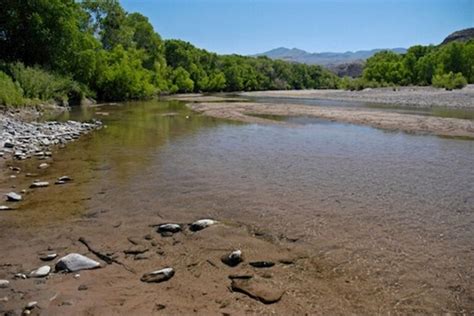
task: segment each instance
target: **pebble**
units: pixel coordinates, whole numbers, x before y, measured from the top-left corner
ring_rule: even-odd
[[[181,231],[182,229],[180,225],[178,224],[166,223],[168,224],[162,224],[158,226],[157,231],[159,233],[164,237],[172,235]]]
[[[233,267],[237,266],[237,265],[243,261],[242,255],[242,251],[240,250],[235,250],[228,254],[224,255],[221,259],[222,262],[227,265]]]
[[[258,300],[265,304],[270,304],[278,302],[284,294],[284,291],[279,289],[272,284],[268,281],[258,281],[252,278],[253,279],[233,279],[231,283],[231,291],[243,293],[254,299]]]
[[[34,156],[38,156],[42,157],[51,155],[50,147],[56,144],[63,144],[69,141],[76,139],[81,135],[102,127],[102,123],[96,120],[89,122],[76,122],[74,121],[60,122],[51,121],[47,122],[26,122],[16,119],[12,113],[7,113],[0,115],[0,125],[2,128],[0,131],[0,147],[5,148],[2,152],[5,156],[8,155],[20,160],[26,159]]]
[[[131,255],[135,255],[144,253],[148,251],[149,249],[149,248],[143,245],[135,245],[124,251],[125,254]]]
[[[32,301],[28,303],[25,307],[25,309],[30,310],[34,308],[38,305],[38,302],[36,301]]]
[[[85,285],[83,284],[79,286],[78,289],[79,291],[83,291],[88,290],[88,287]]]
[[[191,224],[190,225],[190,230],[196,232],[194,231],[199,231],[217,223],[217,221],[210,219],[202,219],[197,221],[196,221]]]
[[[47,163],[42,163],[37,167],[40,169],[45,169],[49,167],[49,164]]]
[[[14,192],[9,192],[11,193],[6,194],[7,200],[10,201],[20,201],[22,200],[22,196]]]
[[[7,288],[9,287],[9,283],[11,283],[7,280],[0,280],[0,288]]]
[[[71,253],[59,259],[55,267],[56,270],[59,271],[65,270],[70,272],[74,272],[82,270],[100,268],[100,263],[96,261],[77,253]]]
[[[51,254],[41,255],[40,258],[42,261],[50,261],[55,259],[58,255],[56,253],[52,253]]]
[[[267,268],[271,267],[275,265],[276,264],[270,261],[255,261],[253,262],[249,262],[249,263],[252,267],[259,268]]]
[[[62,176],[58,178],[58,181],[68,182],[69,181],[73,181],[71,180],[73,179],[68,176]]]
[[[47,265],[46,265],[32,271],[29,276],[32,277],[38,278],[42,277],[46,277],[51,271],[51,267]]]
[[[40,188],[49,186],[49,182],[45,181],[37,181],[33,182],[30,186],[30,188]]]
[[[146,273],[141,277],[141,281],[143,282],[152,283],[157,283],[169,280],[170,279],[174,276],[175,272],[173,268],[166,268],[159,270],[148,273]]]

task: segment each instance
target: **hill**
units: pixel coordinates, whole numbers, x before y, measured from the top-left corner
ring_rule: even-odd
[[[446,37],[440,45],[444,45],[454,41],[467,41],[473,39],[474,39],[474,28],[469,28],[465,29],[454,32]]]
[[[310,64],[316,64],[325,66],[332,65],[336,65],[345,63],[360,62],[372,56],[379,51],[388,50],[398,53],[405,53],[406,49],[402,48],[384,49],[363,50],[352,52],[353,51],[341,52],[330,52],[312,53],[296,48],[288,49],[290,48],[281,47],[266,52],[254,55],[255,56],[266,56],[273,59],[279,59],[291,62]]]

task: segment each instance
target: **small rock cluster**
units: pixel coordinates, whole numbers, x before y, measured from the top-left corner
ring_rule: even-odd
[[[16,159],[22,160],[35,156],[40,159],[51,155],[50,148],[54,145],[61,145],[76,139],[80,137],[81,135],[102,127],[102,122],[95,120],[89,123],[72,121],[62,122],[51,121],[45,122],[24,122],[8,115],[0,115],[0,156],[11,156]]]

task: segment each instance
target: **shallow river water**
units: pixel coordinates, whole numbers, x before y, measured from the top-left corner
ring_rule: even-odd
[[[172,210],[178,214],[196,209],[206,210],[209,216],[253,223],[305,243],[316,253],[335,263],[336,268],[365,279],[372,291],[365,289],[367,296],[382,290],[396,297],[400,304],[413,303],[422,312],[468,309],[474,305],[474,141],[385,131],[369,127],[330,122],[309,118],[281,118],[292,122],[291,126],[243,124],[196,115],[178,101],[159,102],[152,101],[103,106],[90,109],[76,109],[63,119],[87,119],[93,117],[103,120],[107,127],[68,146],[55,156],[55,163],[49,172],[60,174],[66,173],[77,180],[73,191],[53,191],[48,195],[37,195],[25,202],[24,211],[13,221],[19,226],[35,217],[37,226],[44,220],[60,219],[80,214],[86,208],[96,208],[112,211],[119,208],[144,212],[154,212],[158,209]]]

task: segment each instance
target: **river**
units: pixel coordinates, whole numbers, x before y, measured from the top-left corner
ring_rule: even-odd
[[[29,194],[19,213],[4,218],[3,226],[9,231],[26,226],[39,226],[87,216],[94,212],[117,212],[117,220],[147,214],[175,214],[180,220],[194,214],[255,225],[273,233],[291,237],[315,255],[333,264],[333,269],[352,275],[359,296],[373,296],[373,308],[365,309],[374,313],[379,298],[379,311],[395,311],[402,306],[401,312],[436,312],[465,311],[473,307],[474,217],[474,141],[386,131],[364,126],[331,122],[305,117],[284,117],[279,119],[293,123],[286,126],[237,123],[194,114],[180,101],[148,101],[108,105],[95,108],[77,108],[60,119],[101,119],[107,127],[82,138],[56,153],[52,167],[40,174],[44,178],[67,174],[76,180],[70,187],[53,187]],[[366,303],[357,301],[357,297],[347,297],[352,307]],[[36,162],[28,161],[22,168],[34,170]],[[17,186],[27,181],[18,179]],[[326,311],[339,311],[335,307]]]

